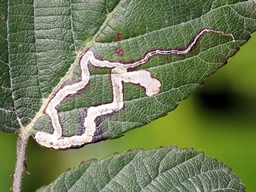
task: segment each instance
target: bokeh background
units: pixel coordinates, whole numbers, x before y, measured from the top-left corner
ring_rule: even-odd
[[[213,157],[232,167],[234,173],[238,175],[246,186],[248,192],[256,192],[256,84],[256,34],[254,34],[248,43],[242,47],[238,54],[229,60],[227,65],[225,66],[212,76],[206,79],[205,85],[192,94],[189,98],[181,102],[177,109],[165,116],[145,126],[126,133],[124,137],[117,139],[89,145],[77,150],[59,151],[51,150],[43,148],[30,139],[27,151],[27,164],[30,175],[26,174],[24,176],[22,191],[27,192],[34,191],[41,186],[51,182],[69,167],[73,167],[83,161],[93,158],[101,159],[108,156],[113,153],[126,151],[130,149],[141,148],[149,149],[162,146],[176,145],[181,148],[192,148],[203,151],[209,156]],[[12,179],[10,176],[14,170],[16,154],[16,146],[17,134],[9,134],[0,132],[0,192],[8,191],[12,184]]]

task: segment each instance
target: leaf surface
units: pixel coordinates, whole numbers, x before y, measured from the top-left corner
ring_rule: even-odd
[[[232,173],[230,168],[217,160],[206,156],[201,152],[190,149],[178,149],[174,146],[162,148],[145,151],[141,149],[126,152],[120,155],[116,153],[101,161],[93,160],[83,163],[72,169],[66,171],[57,179],[51,184],[41,188],[37,191],[42,191],[46,192],[51,191],[103,191],[101,192],[110,191],[162,191],[221,191],[245,191],[245,189],[238,178]]]
[[[146,53],[157,49],[161,50],[174,49],[180,50],[185,49],[198,34],[202,30],[207,28],[233,35],[235,42],[232,42],[232,37],[214,33],[207,33],[202,35],[191,51],[181,56],[176,54],[154,56],[144,64],[132,69],[132,71],[146,70],[161,83],[160,92],[150,97],[146,95],[145,90],[140,86],[129,83],[124,83],[123,87],[124,106],[121,110],[98,116],[95,120],[96,128],[89,143],[122,136],[124,132],[146,124],[176,108],[178,102],[186,98],[196,88],[201,86],[204,79],[226,63],[228,58],[234,55],[256,29],[255,16],[255,1],[241,1],[237,0],[223,1],[189,1],[185,3],[181,0],[173,1],[165,0],[159,1],[119,0],[105,1],[101,0],[89,1],[38,1],[19,1],[1,1],[0,20],[1,29],[0,64],[2,73],[0,75],[1,93],[0,110],[0,129],[7,132],[17,131],[21,128],[33,133],[40,131],[50,133],[54,131],[51,120],[45,110],[51,100],[59,90],[81,80],[80,60],[87,47],[93,50],[98,59],[109,61],[116,61],[129,63],[140,60]],[[88,84],[82,89],[60,101],[56,107],[62,131],[61,136],[67,137],[81,134],[85,129],[83,123],[89,108],[112,102],[114,96],[110,76],[111,68],[90,66],[90,79]]]

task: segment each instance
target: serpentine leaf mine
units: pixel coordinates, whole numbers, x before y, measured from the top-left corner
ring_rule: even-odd
[[[149,97],[153,96],[159,93],[161,87],[161,83],[158,79],[154,78],[151,72],[145,70],[129,71],[128,70],[147,63],[151,57],[162,55],[186,55],[196,46],[201,36],[207,33],[216,33],[225,36],[230,36],[235,41],[232,34],[228,34],[222,31],[212,30],[214,29],[205,28],[195,35],[193,39],[187,45],[184,49],[168,49],[166,50],[156,49],[149,51],[140,59],[136,61],[126,63],[122,62],[105,60],[97,56],[91,48],[85,50],[81,56],[79,63],[80,64],[81,76],[78,81],[72,84],[64,85],[58,90],[54,94],[48,103],[44,111],[50,118],[52,124],[53,130],[52,134],[40,131],[37,131],[34,136],[35,140],[41,145],[48,148],[59,149],[65,149],[79,147],[91,142],[96,131],[96,118],[105,115],[110,115],[119,111],[124,107],[124,100],[123,83],[127,83],[136,84],[144,88],[146,95]],[[82,116],[83,120],[84,132],[80,135],[75,135],[68,137],[63,136],[63,130],[58,113],[57,106],[69,96],[73,95],[82,90],[86,89],[90,79],[89,64],[97,67],[110,69],[110,77],[112,89],[112,96],[113,94],[112,102],[96,106],[90,106],[87,110],[86,115]],[[123,52],[118,51],[121,56]]]

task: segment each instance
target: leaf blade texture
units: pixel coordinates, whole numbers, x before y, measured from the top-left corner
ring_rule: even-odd
[[[120,154],[114,154],[100,161],[92,160],[82,163],[73,169],[70,169],[66,171],[52,183],[39,189],[38,191],[87,191],[191,191],[246,191],[239,178],[232,173],[230,168],[217,160],[206,156],[201,152],[190,149],[179,149],[174,146],[170,146],[146,151],[142,149],[138,149]]]

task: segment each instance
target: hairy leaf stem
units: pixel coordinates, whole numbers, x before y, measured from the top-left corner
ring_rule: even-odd
[[[22,130],[22,128],[19,132],[19,134],[17,144],[17,151],[15,171],[13,177],[14,177],[13,184],[12,188],[13,192],[20,192],[21,190],[22,178],[24,171],[26,171],[25,165],[26,159],[26,148],[28,141],[30,135],[28,134],[24,134]]]

